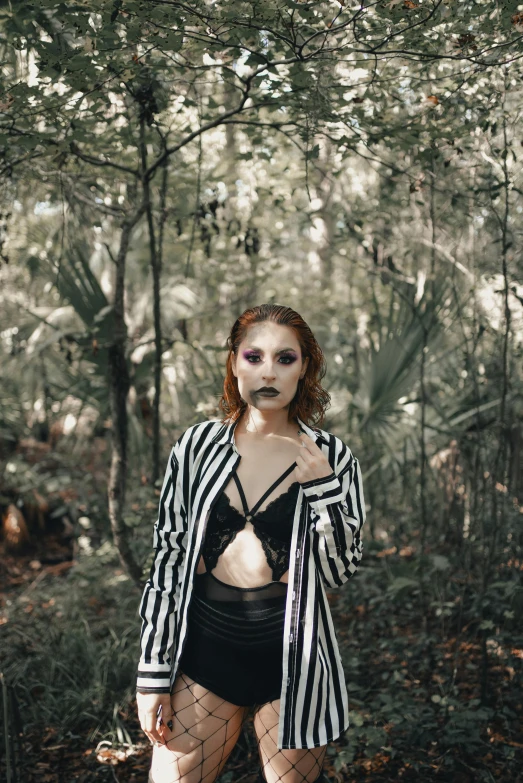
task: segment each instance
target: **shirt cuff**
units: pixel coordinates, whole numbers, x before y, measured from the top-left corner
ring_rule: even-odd
[[[309,502],[323,501],[328,503],[337,501],[342,499],[341,484],[340,480],[334,471],[327,476],[305,482],[301,484],[304,494]]]
[[[333,481],[331,480],[337,476],[334,472],[324,477],[319,478],[308,481],[301,484],[302,488],[307,488],[311,486],[315,486],[325,482]]]
[[[170,691],[171,684],[170,681],[170,676],[171,672],[169,667],[167,670],[159,671],[139,669],[137,675],[137,681],[136,686],[137,690],[164,692]]]

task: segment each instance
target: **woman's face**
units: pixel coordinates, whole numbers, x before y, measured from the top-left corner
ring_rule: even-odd
[[[308,356],[303,362],[300,346],[294,331],[289,327],[267,321],[249,327],[246,336],[239,346],[237,355],[232,357],[233,374],[237,377],[240,396],[245,402],[261,411],[279,410],[290,405],[296,393],[299,379],[304,376],[308,362]],[[278,393],[263,393],[263,389],[271,389]]]

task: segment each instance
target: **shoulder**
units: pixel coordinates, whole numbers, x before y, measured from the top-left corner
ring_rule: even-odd
[[[178,459],[182,458],[186,454],[188,450],[192,450],[196,445],[203,446],[208,442],[210,443],[220,432],[224,425],[219,421],[207,421],[198,422],[188,427],[178,438],[173,448],[175,455]]]

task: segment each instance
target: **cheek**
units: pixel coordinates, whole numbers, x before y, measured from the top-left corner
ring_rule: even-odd
[[[244,361],[240,361],[237,366],[237,372],[239,378],[248,378],[252,375],[253,367],[252,363]]]
[[[237,372],[237,381],[244,389],[248,389],[251,385],[255,383],[255,371],[251,364],[243,362],[238,365]]]
[[[283,387],[290,392],[294,392],[297,384],[299,380],[299,368],[294,369],[294,367],[287,375],[283,380]]]

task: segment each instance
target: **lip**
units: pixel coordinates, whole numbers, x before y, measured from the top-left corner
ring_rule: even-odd
[[[274,397],[279,395],[281,393],[277,392],[270,392],[266,391],[264,392],[258,392],[256,393],[260,396]]]

